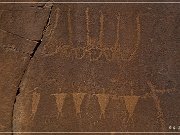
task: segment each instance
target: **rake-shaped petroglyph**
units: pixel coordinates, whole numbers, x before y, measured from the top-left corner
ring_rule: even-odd
[[[95,61],[100,60],[103,55],[105,57],[107,61],[115,61],[119,60],[126,61],[130,61],[134,56],[136,54],[139,47],[140,42],[141,38],[141,32],[140,15],[137,15],[135,20],[134,20],[136,24],[135,36],[136,38],[133,44],[131,49],[126,50],[130,50],[125,53],[126,57],[124,55],[125,50],[121,49],[122,44],[120,43],[120,32],[120,13],[116,18],[117,22],[116,23],[116,34],[115,36],[116,38],[114,42],[111,47],[106,47],[106,46],[103,40],[106,33],[104,33],[104,29],[105,17],[101,11],[100,10],[99,22],[100,26],[99,27],[99,36],[96,38],[90,36],[90,23],[91,19],[89,15],[90,10],[88,9],[90,8],[86,8],[85,12],[86,28],[86,41],[84,45],[80,47],[80,46],[75,47],[73,44],[73,33],[76,34],[73,30],[72,27],[76,27],[73,23],[71,17],[73,13],[72,12],[70,8],[69,8],[67,12],[67,20],[68,26],[67,24],[68,36],[68,43],[65,45],[56,45],[56,48],[54,52],[49,53],[45,53],[49,51],[45,49],[50,43],[52,39],[57,40],[58,39],[53,39],[53,35],[55,30],[58,24],[59,12],[58,8],[56,11],[56,17],[55,21],[54,26],[51,30],[50,34],[48,34],[50,37],[47,43],[44,47],[44,53],[47,55],[52,55],[57,53],[68,58],[70,57],[78,59],[88,58],[91,61]],[[124,39],[122,38],[121,38],[122,41]],[[58,41],[57,44],[59,43]]]

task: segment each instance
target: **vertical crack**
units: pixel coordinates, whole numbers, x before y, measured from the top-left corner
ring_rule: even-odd
[[[37,43],[32,52],[29,56],[29,60],[28,60],[23,72],[20,79],[17,89],[16,94],[13,105],[12,111],[12,115],[11,128],[12,135],[14,134],[13,131],[14,131],[14,127],[13,123],[14,119],[13,120],[14,115],[14,111],[16,102],[17,101],[17,97],[20,93],[21,92],[20,90],[20,86],[24,77],[24,75],[25,75],[28,68],[31,60],[34,56],[42,42],[44,35],[45,32],[49,25],[52,12],[53,6],[54,5],[50,5],[49,15],[48,16],[46,24],[43,29],[41,39],[36,41],[38,42]]]
[[[16,97],[17,97],[20,93],[20,88],[18,88],[16,92]],[[15,99],[14,103],[16,103],[16,98]]]
[[[34,49],[33,50],[33,51],[30,55],[30,61],[32,59],[40,45],[42,41],[43,36],[40,40],[38,40],[36,45]]]

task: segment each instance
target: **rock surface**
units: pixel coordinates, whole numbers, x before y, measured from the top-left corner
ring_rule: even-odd
[[[14,105],[16,102],[16,96],[19,94],[21,81],[25,74],[28,67],[29,63],[41,41],[43,31],[49,17],[50,7],[46,8],[42,8],[32,7],[32,5],[28,5],[24,6],[20,4],[0,4],[0,62],[0,132],[9,132],[13,131],[13,117]]]
[[[125,132],[129,131],[138,132],[153,132],[178,131],[180,111],[179,76],[179,22],[180,18],[179,14],[180,8],[177,4],[48,4],[18,5],[1,6],[0,37],[0,101],[0,131],[33,132],[72,132],[76,131],[81,132]],[[169,126],[176,126],[175,130],[169,128]]]

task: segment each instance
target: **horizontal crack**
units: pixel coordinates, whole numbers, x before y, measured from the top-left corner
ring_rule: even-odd
[[[33,40],[19,35],[12,32],[10,32],[6,30],[0,29],[2,31],[9,34],[19,37],[32,42],[37,42],[37,40]]]
[[[0,46],[2,48],[5,50],[10,51],[21,53],[27,55],[29,55],[30,57],[31,53],[19,50],[19,49],[11,46],[7,46],[3,45],[4,46]]]

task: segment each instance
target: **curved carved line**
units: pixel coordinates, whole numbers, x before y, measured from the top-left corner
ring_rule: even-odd
[[[139,14],[136,18],[137,34],[137,39],[135,44],[135,48],[132,50],[135,50],[131,53],[129,58],[127,59],[126,59],[122,57],[121,56],[122,60],[127,61],[133,60],[132,59],[133,57],[137,51],[140,43],[140,38],[141,34],[140,36],[141,31],[140,18]]]

